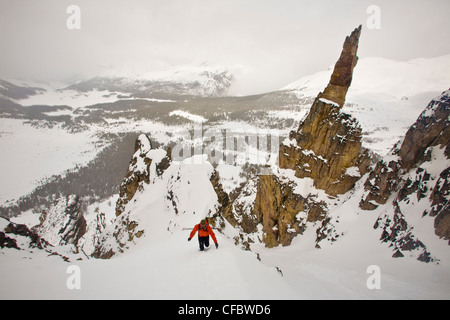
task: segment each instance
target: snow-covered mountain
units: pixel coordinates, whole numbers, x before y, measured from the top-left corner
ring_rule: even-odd
[[[33,97],[45,98],[45,91],[38,89],[20,97],[4,94],[0,102],[0,148],[7,151],[0,167],[9,184],[2,183],[2,215],[9,219],[0,218],[0,273],[15,277],[0,277],[3,298],[156,298],[286,299],[309,298],[429,298],[447,299],[449,295],[448,204],[448,129],[448,86],[449,56],[401,62],[376,58],[359,59],[344,105],[340,106],[329,96],[315,98],[327,85],[333,70],[308,76],[278,91],[247,97],[218,97],[232,80],[226,70],[194,67],[176,71],[165,66],[130,76],[129,71],[115,71],[59,91],[51,91],[70,101],[72,92],[90,102],[77,104],[48,102],[45,106],[31,103]],[[263,169],[250,161],[253,149],[240,147],[250,144],[255,134],[259,139],[270,134],[288,151],[296,149],[303,155],[294,161],[277,162],[277,151],[263,153]],[[200,254],[196,241],[187,242],[188,230],[205,217],[209,217],[219,241],[219,247]],[[336,136],[321,135],[329,142],[326,152],[320,153],[322,143],[313,140],[298,145],[296,140],[308,132],[321,132],[328,125]],[[321,174],[342,183],[343,188],[320,184],[321,176],[307,173],[321,167]],[[70,289],[71,266],[81,269],[81,289]],[[374,265],[380,273],[381,287],[375,290],[369,283]],[[316,127],[314,111],[327,121]],[[343,172],[342,176],[325,169],[332,164]],[[223,145],[228,137],[233,141],[233,147]],[[272,199],[262,195],[272,189]],[[219,162],[213,150],[224,156]],[[285,166],[295,163],[299,170]],[[231,154],[233,162],[224,161]],[[340,156],[338,150],[348,150]]]
[[[74,90],[80,92],[85,92],[94,90],[101,91],[118,92],[139,98],[157,98],[166,97],[169,92],[171,96],[191,96],[212,97],[225,95],[231,84],[232,76],[226,68],[209,64],[202,64],[197,66],[168,66],[156,69],[152,68],[148,69],[143,69],[135,67],[126,67],[114,70],[109,70],[102,75],[70,85],[62,90]]]
[[[78,80],[69,84],[57,82],[53,83],[16,80],[0,80],[0,95],[24,106],[41,105],[64,105],[77,108],[98,103],[109,103],[125,99],[145,99],[153,101],[175,100],[194,96],[201,97],[217,97],[226,95],[233,81],[233,77],[229,67],[208,63],[172,66],[165,64],[161,64],[149,66],[128,64],[120,67],[108,69],[94,77]]]
[[[34,87],[26,85],[16,84],[4,80],[0,80],[0,96],[4,96],[11,99],[25,99],[31,96],[44,93],[46,90],[40,87]]]

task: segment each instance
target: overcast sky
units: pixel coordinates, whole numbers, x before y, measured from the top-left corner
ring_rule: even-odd
[[[336,62],[346,36],[359,25],[363,25],[358,56],[362,58],[372,56],[403,60],[421,57],[434,57],[450,53],[450,0],[371,0],[114,0],[0,0],[0,78],[15,78],[41,80],[65,80],[98,74],[108,68],[131,63],[148,64],[168,63],[173,65],[197,63],[205,61],[234,67],[242,83],[242,93],[254,93],[277,89],[305,75],[324,70]],[[80,30],[68,30],[66,23],[71,15],[65,12],[72,3],[80,7]],[[367,21],[373,18],[373,12],[367,13],[368,5],[378,5],[380,29],[368,29]]]

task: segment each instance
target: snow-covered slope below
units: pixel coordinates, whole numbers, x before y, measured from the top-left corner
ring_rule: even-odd
[[[214,169],[204,156],[195,156],[180,162],[174,162],[158,177],[152,169],[153,177],[142,189],[138,190],[121,215],[105,229],[103,243],[117,252],[111,259],[88,259],[80,253],[74,254],[61,245],[51,248],[69,258],[68,264],[58,256],[47,257],[41,250],[27,250],[5,249],[0,252],[0,274],[10,274],[14,277],[0,277],[1,298],[90,299],[417,299],[448,299],[450,279],[448,265],[450,258],[446,247],[439,253],[439,263],[426,264],[410,258],[392,259],[392,250],[387,243],[379,243],[380,231],[373,228],[375,219],[385,209],[375,212],[362,211],[358,206],[363,192],[363,178],[352,191],[334,199],[334,208],[329,212],[340,238],[335,242],[322,241],[320,250],[313,248],[317,237],[315,227],[307,228],[304,234],[295,238],[289,247],[266,248],[259,242],[251,243],[251,251],[243,251],[236,241],[241,234],[226,221],[221,231],[216,230],[219,248],[210,247],[206,252],[199,252],[197,238],[187,241],[190,231],[182,229],[192,227],[218,207],[218,198],[209,179]],[[74,269],[79,271],[80,289],[73,289]],[[129,235],[138,230],[144,230],[140,237]],[[372,287],[373,276],[378,277],[377,288]],[[104,206],[103,210],[114,211],[113,207]],[[26,223],[27,217],[18,220]],[[122,245],[117,244],[116,239],[120,239]],[[378,275],[372,273],[377,269]]]
[[[14,277],[0,277],[0,286],[9,290],[2,290],[1,298],[55,298],[162,299],[287,299],[302,298],[283,279],[275,268],[259,263],[254,253],[244,251],[234,245],[234,241],[216,231],[219,246],[217,250],[212,244],[206,252],[200,252],[196,236],[191,242],[187,241],[190,232],[182,227],[192,227],[217,206],[217,197],[209,179],[213,169],[209,163],[196,164],[192,163],[203,159],[186,159],[185,163],[175,163],[163,175],[137,194],[127,206],[124,215],[139,224],[137,228],[145,230],[142,236],[133,240],[134,244],[129,243],[126,253],[117,255],[108,260],[98,260],[94,259],[79,261],[72,258],[69,264],[56,259],[50,266],[46,266],[49,261],[40,252],[30,253],[13,249],[2,251],[0,258],[8,263],[0,263],[0,274],[14,274]],[[66,269],[73,264],[81,269],[81,290],[69,290],[66,283],[70,275],[66,274]],[[122,220],[117,219],[118,223],[110,225],[110,231],[116,234]],[[173,193],[174,199],[168,200],[167,195],[168,187]],[[170,206],[171,202],[177,205],[178,215]],[[42,288],[42,290],[30,290],[30,288]],[[33,258],[26,261],[22,258]]]
[[[1,274],[15,275],[10,277],[0,277],[0,283],[3,289],[0,294],[1,299],[130,299],[281,299],[300,298],[281,277],[274,268],[261,264],[253,253],[242,251],[229,240],[217,233],[220,249],[211,248],[203,253],[199,253],[196,243],[187,241],[188,232],[179,231],[172,233],[159,233],[158,238],[134,249],[121,256],[108,260],[88,260],[66,263],[57,258],[48,258],[45,254],[36,253],[32,255],[32,259],[23,259],[24,254],[14,249],[9,249],[0,257],[3,261],[0,265]],[[80,267],[81,290],[70,290],[66,284],[72,274],[66,272],[73,265]]]
[[[443,260],[441,265],[422,263],[416,260],[398,260],[390,257],[391,249],[378,243],[379,233],[372,228],[374,216],[370,213],[349,212],[357,203],[348,202],[335,212],[341,216],[342,227],[350,231],[336,243],[322,246],[321,250],[314,249],[313,244],[316,236],[314,232],[305,233],[301,238],[296,238],[291,246],[268,249],[256,244],[252,245],[252,252],[244,251],[234,244],[235,231],[227,224],[223,235],[216,231],[219,249],[212,246],[205,252],[199,252],[196,237],[188,243],[189,231],[180,230],[182,226],[192,227],[198,220],[198,215],[186,214],[175,216],[160,210],[155,204],[156,196],[151,200],[144,200],[150,196],[150,189],[141,194],[141,199],[136,204],[137,214],[144,215],[151,225],[146,235],[135,242],[127,251],[108,260],[94,259],[72,260],[68,263],[57,256],[48,257],[46,252],[37,251],[30,253],[25,250],[5,249],[0,252],[0,274],[9,276],[0,276],[0,299],[196,299],[200,300],[211,299],[443,299],[449,299],[450,274]],[[367,285],[374,273],[368,268],[374,265],[380,269],[380,289],[370,289]],[[72,289],[75,274],[73,270],[79,270],[80,289]],[[172,226],[171,230],[167,231],[167,226]]]

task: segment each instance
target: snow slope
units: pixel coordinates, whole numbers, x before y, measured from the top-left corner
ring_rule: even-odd
[[[42,179],[51,177],[77,165],[86,163],[93,159],[101,149],[92,142],[92,133],[88,131],[70,133],[59,125],[52,128],[35,127],[23,120],[0,118],[0,149],[2,153],[0,160],[0,175],[4,182],[0,184],[0,204],[6,201],[16,199],[32,191]]]
[[[450,261],[449,254],[440,255],[440,264],[426,264],[413,259],[391,259],[392,249],[386,244],[379,244],[379,230],[372,229],[379,212],[368,212],[356,209],[363,190],[361,180],[355,190],[336,199],[334,208],[330,214],[335,221],[339,220],[337,230],[345,235],[336,242],[321,242],[322,250],[314,249],[315,228],[307,228],[305,234],[295,238],[291,246],[268,249],[259,243],[251,244],[252,252],[243,250],[235,244],[235,237],[240,235],[227,222],[222,234],[216,231],[219,246],[216,250],[213,245],[205,252],[199,252],[196,236],[191,242],[186,241],[190,232],[182,227],[192,227],[218,205],[216,195],[209,179],[213,169],[202,155],[179,162],[174,162],[161,176],[154,179],[128,203],[124,212],[127,218],[138,223],[137,229],[144,229],[144,235],[126,244],[125,253],[114,255],[110,260],[92,259],[66,252],[70,259],[68,264],[58,257],[48,257],[41,251],[28,252],[9,249],[0,251],[0,274],[14,277],[0,276],[0,284],[3,289],[0,294],[0,298],[90,299],[450,299],[450,270],[446,267]],[[370,289],[367,284],[371,277],[371,265],[380,269],[380,289]],[[78,266],[80,273],[80,289],[70,289],[73,266]],[[108,226],[110,233],[118,233],[122,219]],[[172,200],[167,197],[168,191],[172,191]]]
[[[291,246],[268,249],[255,245],[251,247],[254,252],[242,251],[229,236],[234,232],[227,226],[226,236],[216,232],[220,249],[212,247],[205,252],[199,252],[196,237],[189,243],[187,239],[189,232],[176,229],[170,232],[155,223],[153,231],[126,252],[109,260],[89,260],[64,262],[58,257],[49,257],[41,252],[29,253],[9,248],[0,254],[0,274],[9,276],[0,276],[0,299],[200,299],[401,299],[449,299],[450,274],[445,265],[426,264],[413,260],[398,260],[390,258],[390,250],[379,246],[376,232],[368,232],[373,222],[373,216],[356,213],[347,217],[346,226],[357,224],[361,231],[350,234],[336,243],[320,250],[313,249],[314,234],[306,234],[300,239],[296,239]],[[381,271],[380,289],[369,290],[367,283],[371,274],[366,271],[370,265],[378,265]],[[79,266],[81,289],[69,289],[67,285],[72,276],[69,267]],[[187,216],[181,219],[184,223],[192,225],[197,222],[197,217]],[[152,201],[141,208],[143,212],[153,210]],[[168,217],[162,217],[160,221],[169,222]],[[261,262],[257,261],[255,252],[259,254]]]
[[[24,259],[15,252],[8,252],[7,263],[4,255],[0,256],[0,270],[3,275],[15,275],[12,277],[0,277],[1,288],[0,299],[172,299],[280,299],[299,298],[275,270],[258,262],[253,253],[242,251],[218,233],[219,249],[211,248],[202,254],[198,250],[196,240],[187,243],[188,232],[177,231],[173,234],[167,233],[152,244],[140,246],[124,255],[108,260],[89,260],[66,263],[56,258],[49,258],[42,254],[34,254],[32,259]],[[81,290],[69,290],[66,283],[70,276],[67,272],[67,268],[73,265],[79,266],[81,273]]]
[[[69,131],[60,124],[49,127],[40,124],[36,125],[22,119],[16,119],[0,118],[0,148],[3,152],[0,162],[0,176],[9,183],[0,183],[0,205],[14,201],[31,192],[46,179],[54,175],[58,175],[77,166],[82,166],[87,164],[96,157],[99,153],[109,142],[101,139],[102,136],[127,132],[152,132],[152,138],[161,143],[165,143],[170,139],[168,135],[181,130],[179,127],[166,125],[146,119],[130,120],[121,118],[117,119],[106,119],[104,124],[86,124],[82,130],[74,131]]]
[[[136,240],[136,245],[131,245],[125,254],[116,256],[109,260],[74,260],[69,264],[57,259],[49,266],[49,259],[43,256],[41,252],[32,254],[11,249],[1,252],[0,274],[14,274],[14,277],[0,277],[0,286],[7,289],[1,291],[0,298],[31,298],[134,299],[285,299],[301,297],[287,284],[274,268],[261,264],[254,253],[243,251],[224,235],[216,233],[219,244],[218,250],[212,246],[205,252],[200,252],[196,237],[190,242],[186,241],[190,231],[183,231],[182,227],[194,227],[217,203],[217,197],[208,179],[213,169],[209,163],[199,164],[191,164],[191,159],[187,159],[182,163],[175,164],[164,175],[136,196],[134,201],[125,208],[131,212],[129,218],[139,222],[139,228],[145,228],[144,236]],[[65,284],[69,276],[65,270],[71,265],[77,265],[81,271],[81,290],[69,290]],[[166,195],[168,183],[173,183],[172,190],[177,198],[178,216],[168,207]],[[33,258],[25,261],[24,257]]]

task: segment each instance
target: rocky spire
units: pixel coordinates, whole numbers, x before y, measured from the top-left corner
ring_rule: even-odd
[[[357,120],[351,116],[341,111],[347,91],[351,83],[353,70],[358,59],[356,55],[361,29],[361,25],[353,31],[345,40],[342,52],[329,83],[324,92],[319,94],[312,105],[308,114],[300,124],[297,131],[291,131],[288,138],[280,145],[279,158],[279,168],[292,170],[296,179],[284,176],[282,172],[276,172],[271,176],[260,176],[257,187],[257,192],[252,213],[248,220],[263,224],[263,241],[267,247],[273,247],[279,244],[289,245],[293,237],[302,233],[306,227],[306,222],[315,222],[322,221],[322,225],[317,230],[317,243],[329,235],[333,239],[332,233],[326,231],[330,220],[326,203],[313,196],[298,193],[298,184],[311,179],[315,188],[323,191],[332,198],[345,193],[353,188],[355,184],[369,169],[371,158],[368,150],[362,147],[362,129]],[[299,212],[302,213],[303,218],[298,220]],[[299,183],[300,179],[308,178]]]
[[[353,70],[357,63],[358,59],[357,54],[358,45],[362,27],[361,25],[353,31],[350,36],[346,37],[340,57],[335,66],[329,82],[323,93],[319,93],[319,98],[323,98],[335,102],[341,107],[344,105],[346,94],[352,82],[352,78]]]
[[[347,91],[351,83],[353,70],[358,59],[356,54],[361,29],[361,25],[353,31],[350,36],[346,37],[341,55],[335,66],[330,82],[323,93],[319,93],[312,106],[309,113],[299,125],[297,132],[292,131],[289,136],[289,141],[284,143],[280,146],[279,161],[280,168],[294,170],[297,178],[313,178],[315,187],[323,190],[331,196],[342,194],[353,188],[355,182],[367,172],[371,160],[367,150],[361,146],[362,129],[357,120],[351,116],[341,111]]]

